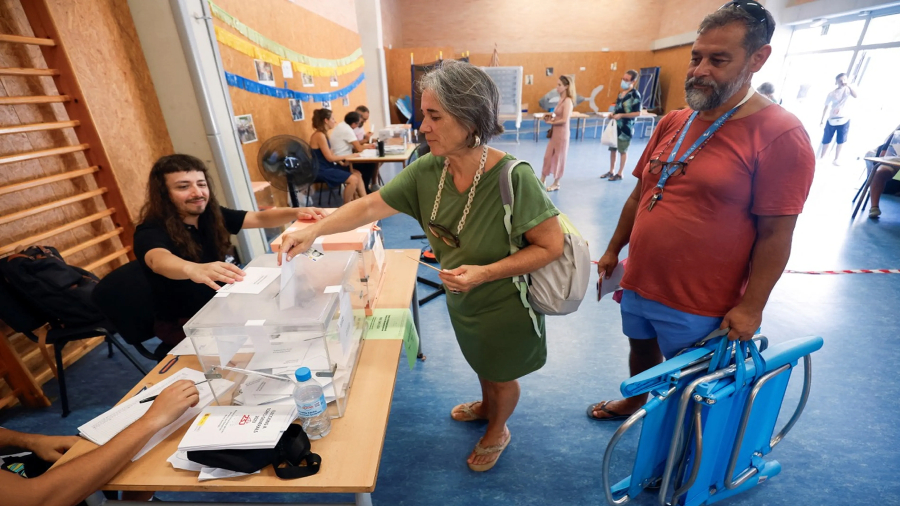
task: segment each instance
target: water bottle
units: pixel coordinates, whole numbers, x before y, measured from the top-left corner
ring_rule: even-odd
[[[322,439],[330,432],[331,426],[330,419],[326,413],[327,405],[322,387],[313,379],[309,367],[300,367],[295,372],[295,377],[298,382],[294,387],[293,396],[298,409],[298,413],[304,430],[310,440]]]

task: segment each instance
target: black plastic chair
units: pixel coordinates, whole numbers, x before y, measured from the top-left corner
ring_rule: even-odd
[[[116,269],[105,276],[95,288],[92,294],[92,300],[114,326],[124,341],[135,348],[142,356],[158,362],[165,357],[168,346],[162,344],[152,353],[142,343],[156,337],[154,329],[155,312],[152,289],[148,279],[138,262],[133,261]]]
[[[64,370],[62,351],[67,343],[104,335],[108,348],[108,356],[113,357],[113,346],[117,347],[142,374],[146,375],[148,372],[136,359],[115,337],[109,322],[99,322],[93,325],[64,328],[55,326],[51,323],[43,344],[52,345],[54,349],[56,372],[59,385],[63,418],[70,414]],[[49,323],[49,318],[14,290],[4,279],[0,277],[0,318],[12,329],[21,333],[40,346],[43,341],[35,334],[35,330]]]

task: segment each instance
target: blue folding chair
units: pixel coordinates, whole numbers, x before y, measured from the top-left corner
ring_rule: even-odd
[[[610,505],[623,505],[648,488],[658,488],[659,505],[696,506],[715,503],[751,488],[778,474],[782,468],[777,461],[762,459],[779,443],[795,424],[807,402],[811,380],[811,354],[823,346],[822,337],[800,338],[768,348],[768,340],[762,336],[746,342],[727,341],[724,331],[716,331],[693,347],[665,362],[622,383],[621,392],[627,397],[650,392],[650,400],[623,423],[610,440],[603,459],[602,476],[605,495]],[[625,433],[641,420],[643,421],[632,474],[614,485],[610,485],[610,465],[614,449]],[[792,371],[802,357],[804,364],[804,380],[801,398],[793,415],[783,428],[773,436],[777,419]]]

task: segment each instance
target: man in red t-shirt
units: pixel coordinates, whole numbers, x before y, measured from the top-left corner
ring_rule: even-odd
[[[618,263],[620,251],[629,244],[627,269],[621,285],[625,290],[621,303],[623,330],[630,342],[629,371],[635,376],[697,342],[716,329],[729,328],[728,339],[749,340],[761,325],[762,311],[789,258],[793,230],[812,183],[815,159],[808,136],[798,118],[751,89],[751,76],[761,69],[772,51],[769,43],[775,24],[770,14],[757,2],[738,0],[705,17],[698,31],[685,84],[688,109],[672,112],[660,121],[633,173],[639,181],[624,207],[615,232],[597,270],[607,278]],[[614,401],[605,401],[589,406],[587,416],[600,420],[624,419],[645,403],[645,395]]]

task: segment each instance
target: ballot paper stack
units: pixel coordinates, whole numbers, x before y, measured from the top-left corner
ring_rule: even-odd
[[[214,406],[291,406],[295,371],[300,367],[308,367],[325,391],[329,417],[343,416],[351,380],[366,329],[364,306],[356,303],[363,295],[356,252],[333,251],[315,259],[300,255],[278,267],[275,255],[264,255],[255,259],[244,269],[247,274],[243,280],[219,291],[184,327],[191,346],[182,345],[172,352],[180,354],[196,354],[203,370],[234,382],[236,387],[226,392],[215,391]]]
[[[141,400],[157,395],[174,382],[181,380],[189,380],[196,383],[205,380],[204,374],[192,369],[184,368],[109,410],[78,428],[80,435],[98,445],[104,445],[116,435],[136,421],[147,412],[155,401],[140,403]],[[216,379],[209,383],[197,386],[201,397],[198,404],[190,408],[180,417],[153,436],[150,440],[131,460],[135,461],[144,455],[167,437],[196,416],[213,400],[212,387],[223,393],[233,387],[234,383],[225,379]]]
[[[178,446],[179,451],[271,449],[275,447],[284,432],[297,417],[297,409],[295,405],[259,406],[207,406],[195,419]]]

